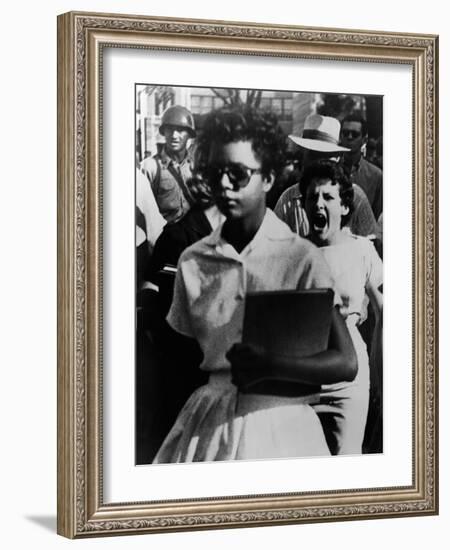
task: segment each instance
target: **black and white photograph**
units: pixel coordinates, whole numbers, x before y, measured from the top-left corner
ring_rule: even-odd
[[[438,36],[406,29],[363,30],[341,23],[341,28],[307,24],[249,22],[125,14],[67,12],[58,17],[58,261],[57,530],[64,537],[75,538],[251,527],[304,525],[307,541],[317,545],[317,523],[355,524],[365,520],[437,515],[439,509],[438,342]],[[338,540],[361,540],[352,528]],[[337,530],[326,544],[335,544]]]
[[[179,86],[156,83],[135,84],[135,200],[136,243],[135,459],[137,465],[358,455],[383,453],[383,248],[383,95]]]

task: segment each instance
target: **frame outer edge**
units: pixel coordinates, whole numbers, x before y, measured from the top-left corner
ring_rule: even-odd
[[[433,154],[430,160],[433,171],[432,187],[433,205],[432,217],[434,221],[433,248],[433,279],[434,283],[432,333],[434,335],[432,360],[434,367],[433,392],[434,398],[432,413],[434,421],[433,441],[434,445],[433,468],[434,494],[434,514],[439,515],[439,36],[435,35],[433,39],[433,64],[431,68],[433,76],[432,82],[433,88],[432,103],[433,123],[431,127],[433,148]]]
[[[419,186],[419,230],[416,239],[416,250],[420,252],[418,269],[419,275],[417,283],[415,305],[423,308],[417,313],[420,320],[420,334],[421,342],[418,346],[423,364],[420,374],[422,378],[419,388],[421,395],[417,403],[424,402],[419,410],[423,410],[422,427],[418,432],[424,438],[419,447],[422,452],[423,468],[423,494],[431,513],[435,515],[439,513],[439,489],[438,466],[439,459],[438,416],[438,344],[439,340],[438,325],[438,251],[438,95],[438,36],[433,36],[423,54],[421,82],[420,96],[422,103],[419,115],[423,116],[417,125],[420,142],[417,150],[421,152],[416,159],[424,158],[424,162],[416,168],[420,177]]]
[[[438,334],[437,330],[438,314],[438,243],[437,194],[438,190],[437,167],[438,152],[437,145],[438,95],[437,83],[438,81],[437,36],[428,41],[416,63],[415,100],[415,147],[416,153],[414,166],[415,176],[415,226],[414,250],[416,259],[415,272],[415,288],[413,298],[415,314],[415,329],[416,423],[416,477],[419,490],[430,513],[434,515],[438,513],[438,405],[437,401],[438,379]]]
[[[433,37],[424,51],[420,65],[421,77],[419,78],[421,103],[417,127],[419,140],[416,160],[425,159],[422,163],[416,167],[419,180],[418,188],[419,214],[418,234],[416,236],[416,249],[418,253],[418,274],[416,287],[415,308],[419,307],[418,315],[420,344],[417,349],[421,354],[419,365],[424,364],[419,373],[421,378],[418,388],[421,394],[418,400],[418,411],[423,411],[421,420],[422,426],[418,431],[422,439],[418,448],[421,455],[422,469],[420,473],[423,494],[431,513],[438,514],[439,506],[438,477],[438,301],[438,161],[438,37]]]
[[[73,166],[75,143],[73,138],[75,122],[73,109],[74,101],[74,90],[71,81],[74,66],[73,41],[73,21],[69,13],[57,17],[57,38],[58,42],[57,75],[58,100],[57,115],[58,150],[57,173],[57,191],[58,199],[57,222],[58,229],[57,246],[57,356],[58,370],[57,383],[58,405],[57,436],[57,533],[70,538],[75,537],[75,446],[74,435],[75,431],[74,408],[76,397],[74,393],[75,362],[74,353],[74,320],[72,316],[74,309],[74,199],[71,193],[75,188]]]
[[[437,436],[438,280],[437,275],[437,189],[438,37],[411,36],[405,47],[403,35],[393,34],[387,48],[397,48],[399,56],[414,50],[422,52],[422,62],[415,65],[422,76],[415,83],[420,101],[415,128],[418,158],[426,162],[418,165],[415,182],[420,174],[417,190],[420,202],[415,248],[421,258],[417,273],[416,289],[423,290],[415,302],[422,305],[416,354],[420,355],[422,384],[417,396],[419,449],[422,455],[416,464],[419,502],[397,501],[378,504],[333,505],[324,516],[317,507],[310,510],[274,511],[257,511],[185,515],[171,514],[153,518],[147,516],[145,506],[130,519],[121,508],[116,519],[107,512],[102,521],[96,521],[96,509],[101,503],[101,488],[95,483],[98,475],[98,438],[101,434],[99,418],[91,413],[96,404],[95,388],[86,386],[87,382],[99,382],[99,347],[93,335],[98,323],[89,319],[89,314],[101,314],[101,292],[94,291],[98,282],[94,260],[99,261],[97,243],[102,229],[91,224],[100,205],[96,198],[98,174],[91,174],[96,164],[96,134],[90,117],[99,112],[86,101],[86,94],[94,83],[91,60],[86,75],[83,70],[92,50],[86,52],[86,30],[102,30],[103,22],[94,20],[106,14],[71,12],[58,17],[58,528],[58,533],[69,538],[166,531],[328,521],[436,514],[438,509],[437,476],[438,451]],[[130,31],[153,30],[165,22],[167,27],[163,34],[203,36],[214,22],[137,16]],[[263,40],[275,38],[269,32],[274,26],[224,21],[224,27],[244,26],[233,31],[238,38]],[[380,54],[385,43],[378,41],[377,32],[365,30],[365,46],[373,46]],[[299,40],[298,28],[287,28],[283,40]],[[118,14],[109,16],[117,20],[110,31],[121,32],[124,16]],[[335,38],[326,33],[336,31],[321,29],[323,45],[331,42],[336,50]],[[354,31],[341,31],[342,40],[356,46]],[[158,23],[154,29],[138,28],[140,19]],[[436,397],[432,402],[427,401],[428,389]],[[228,39],[227,32],[221,32],[222,38]],[[184,25],[183,20],[199,26]]]
[[[435,490],[436,503],[435,504],[436,514],[439,514],[439,491],[440,487],[439,468],[439,370],[439,269],[439,186],[439,86],[439,37],[435,36],[435,55],[434,78],[435,93],[434,96],[434,111],[435,115],[434,138],[435,148],[433,161],[435,172],[435,183],[434,187],[435,199],[435,209],[434,213],[436,230],[434,248],[435,246],[435,278],[436,282],[435,295],[435,332],[438,337],[435,348],[435,356],[436,374],[434,390],[435,392],[435,407],[434,411],[435,423]]]

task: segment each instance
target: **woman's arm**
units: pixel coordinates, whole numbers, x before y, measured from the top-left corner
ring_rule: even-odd
[[[358,368],[356,354],[348,331],[344,321],[337,309],[333,307],[329,344],[328,349],[312,356],[306,357],[298,357],[286,355],[272,356],[263,350],[244,344],[235,344],[226,355],[232,364],[233,381],[239,387],[245,388],[261,381],[275,380],[313,385],[330,384],[345,381],[351,381],[355,378]]]
[[[366,292],[368,296],[374,312],[377,321],[379,320],[383,309],[383,296],[380,290],[373,284],[369,281],[366,285]]]

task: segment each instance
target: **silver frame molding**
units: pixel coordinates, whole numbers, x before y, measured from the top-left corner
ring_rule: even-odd
[[[71,538],[93,536],[222,528],[438,514],[438,181],[437,166],[438,144],[438,36],[258,24],[71,12],[58,16],[58,533]],[[413,68],[413,293],[413,469],[411,486],[308,493],[297,493],[157,502],[104,504],[102,495],[102,186],[101,119],[102,51],[105,46],[254,55],[407,64]]]

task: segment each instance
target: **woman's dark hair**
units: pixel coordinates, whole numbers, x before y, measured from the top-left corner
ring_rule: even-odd
[[[194,206],[202,209],[206,209],[214,203],[213,198],[212,191],[207,181],[202,176],[201,172],[197,171],[187,180],[186,184],[191,194],[194,201]]]
[[[347,207],[349,211],[346,215],[342,216],[341,227],[346,226],[350,219],[354,209],[354,193],[352,184],[350,179],[346,174],[340,165],[335,162],[328,160],[320,160],[312,163],[306,167],[301,177],[300,183],[300,187],[302,202],[304,204],[306,199],[307,189],[313,180],[331,180],[331,184],[339,186],[339,194],[342,204]]]
[[[243,105],[241,106],[225,107],[211,112],[207,116],[197,141],[198,151],[202,159],[203,164],[207,164],[210,149],[213,144],[221,143],[226,144],[239,141],[251,141],[255,155],[261,163],[263,176],[270,177],[271,172],[278,173],[284,165],[286,141],[284,133],[279,125],[276,115],[270,112]]]

